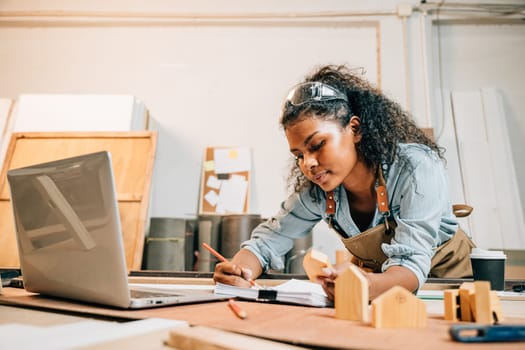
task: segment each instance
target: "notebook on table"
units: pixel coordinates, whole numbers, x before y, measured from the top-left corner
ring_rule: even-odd
[[[191,303],[225,299],[214,294],[213,290],[191,289],[168,289],[140,288],[134,291],[128,283],[128,276],[110,153],[105,151],[9,170],[7,175],[9,186],[21,269],[25,290],[45,295],[124,308],[139,308]]]
[[[270,287],[256,288],[257,287],[248,288],[216,283],[215,290],[215,294],[231,297],[236,297],[249,300],[302,305],[304,306],[325,307],[333,306],[333,304],[328,298],[321,285],[307,280],[290,279],[290,280],[274,287]]]

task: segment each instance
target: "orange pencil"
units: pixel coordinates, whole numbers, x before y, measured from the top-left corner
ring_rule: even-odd
[[[241,308],[233,299],[229,299],[228,304],[228,305],[230,308],[235,314],[237,316],[241,319],[245,319],[247,316],[247,315],[246,311]]]
[[[206,249],[218,259],[222,262],[226,262],[227,260],[227,259],[214,249],[206,243],[204,242],[202,242],[202,246]],[[248,282],[253,286],[258,286],[256,282],[252,279],[248,279]]]

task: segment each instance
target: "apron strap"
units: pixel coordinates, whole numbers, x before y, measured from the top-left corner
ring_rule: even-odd
[[[379,211],[384,218],[384,223],[387,233],[390,229],[388,219],[390,213],[388,201],[388,197],[386,189],[386,183],[384,177],[383,171],[381,166],[378,166],[376,174],[376,184],[375,188],[376,192],[376,198]],[[334,196],[334,191],[327,191],[326,194],[326,206],[325,211],[327,215],[327,219],[328,225],[342,236],[342,237],[347,238],[349,237],[347,233],[342,229],[335,219],[336,206]]]
[[[378,209],[384,219],[384,224],[387,231],[390,231],[388,220],[390,213],[388,201],[388,197],[386,187],[386,183],[384,178],[383,171],[380,164],[378,167],[377,173],[376,192]]]

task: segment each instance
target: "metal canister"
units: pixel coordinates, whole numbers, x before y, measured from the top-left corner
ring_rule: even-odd
[[[220,233],[222,221],[222,216],[218,215],[199,215],[198,220],[198,246],[195,250],[197,255],[196,270],[203,272],[209,272],[214,271],[217,260],[209,251],[202,247],[202,242],[206,243],[216,250],[220,252]]]
[[[262,220],[260,215],[256,214],[237,214],[233,215],[227,215],[223,217],[221,229],[221,239],[220,250],[222,255],[229,259],[231,259],[238,251],[242,242],[249,239],[253,230]]]
[[[195,219],[171,218],[151,218],[149,232],[146,242],[145,262],[144,267],[149,270],[160,270],[177,271],[192,270],[193,266],[194,257],[193,253],[194,247]]]

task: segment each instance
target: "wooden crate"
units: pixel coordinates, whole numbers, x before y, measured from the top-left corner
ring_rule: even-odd
[[[143,131],[131,132],[46,132],[16,133],[12,134],[10,142],[0,176],[0,267],[19,267],[19,261],[8,185],[6,175],[9,169],[105,150],[111,153],[117,193],[127,265],[129,270],[137,270],[141,268],[151,183],[157,136],[156,132]]]

